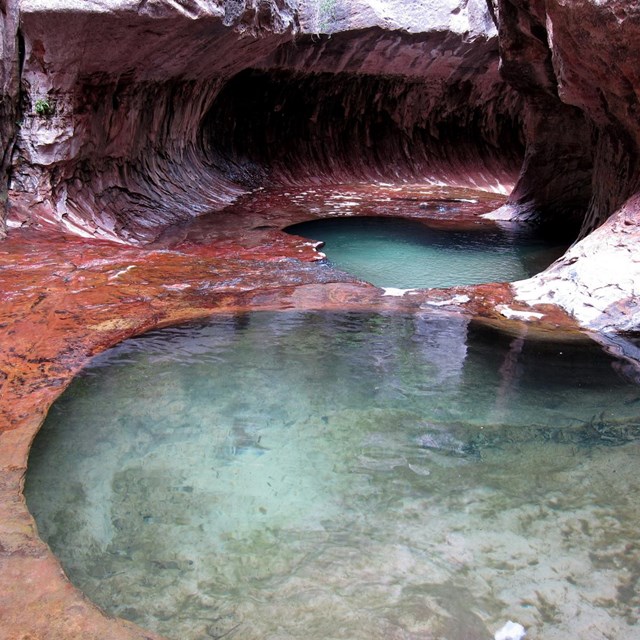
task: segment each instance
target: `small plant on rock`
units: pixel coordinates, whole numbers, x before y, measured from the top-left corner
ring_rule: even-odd
[[[41,117],[46,117],[52,115],[54,112],[54,108],[52,104],[49,100],[45,98],[40,99],[36,100],[34,107],[35,114]]]
[[[325,34],[330,34],[333,30],[333,24],[336,18],[337,4],[337,0],[316,0],[315,25],[316,34],[324,33]]]

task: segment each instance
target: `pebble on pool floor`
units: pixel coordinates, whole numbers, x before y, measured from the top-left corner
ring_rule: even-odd
[[[508,621],[502,628],[495,633],[494,640],[522,640],[526,636],[526,632],[524,628],[521,624]]]

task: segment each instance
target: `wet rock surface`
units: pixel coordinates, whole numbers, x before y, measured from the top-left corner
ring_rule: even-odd
[[[624,205],[627,222],[639,187],[636,73],[639,9],[624,2],[508,0],[460,3],[450,0],[407,8],[403,2],[328,3],[163,1],[136,3],[119,0],[101,0],[87,4],[15,0],[2,3],[3,36],[2,171],[9,225],[49,228],[136,245],[158,240],[166,226],[223,208],[243,194],[263,185],[386,180],[417,180],[511,192],[507,202],[490,215],[498,219],[536,219],[568,238],[585,238]],[[559,265],[544,282],[547,295],[559,283],[553,302],[572,313],[577,306],[594,306],[586,279],[566,287],[571,278]],[[587,327],[625,329],[638,325],[622,301],[603,318],[575,317]],[[630,238],[609,224],[606,231],[632,254]],[[598,265],[600,253],[587,259]]]
[[[515,285],[518,298],[531,302],[535,301],[560,304],[583,325],[608,333],[619,331],[637,331],[640,320],[640,312],[638,308],[638,292],[640,274],[638,254],[640,197],[634,196],[605,223],[584,239],[570,248],[568,252],[545,272]]]
[[[578,231],[579,243],[547,273],[517,287],[521,298],[529,301],[552,300],[572,314],[584,326],[607,331],[638,330],[633,281],[637,281],[635,230],[639,212],[637,195],[640,184],[637,114],[638,108],[637,89],[639,81],[634,63],[639,52],[640,9],[635,5],[620,1],[538,2],[504,0],[497,4],[503,74],[525,99],[524,117],[526,145],[525,160],[517,183],[506,204],[490,216],[499,219],[545,217],[550,225],[561,226],[563,221]]]

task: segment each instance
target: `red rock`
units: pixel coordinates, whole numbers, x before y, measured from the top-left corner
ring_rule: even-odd
[[[152,328],[209,316],[213,313],[246,310],[311,309],[389,311],[415,311],[430,307],[437,313],[470,314],[504,330],[521,331],[522,324],[497,310],[506,307],[542,315],[528,327],[530,332],[579,335],[570,319],[555,306],[530,307],[515,301],[508,284],[413,292],[400,297],[384,295],[384,291],[313,266],[317,256],[310,241],[277,231],[278,227],[308,216],[290,203],[297,191],[293,188],[288,194],[266,192],[227,211],[193,221],[155,247],[140,248],[40,231],[14,229],[0,246],[0,384],[0,573],[2,586],[0,638],[32,637],[73,639],[100,638],[155,638],[130,624],[106,617],[69,584],[52,554],[40,540],[21,493],[30,444],[51,404],[90,357],[123,339]],[[436,208],[420,209],[428,191],[423,186],[416,189],[361,188],[367,198],[361,212],[370,214],[377,197],[377,214],[413,213],[427,224],[462,226],[478,223],[477,214],[497,205],[501,198],[479,192],[430,190],[430,198],[455,197],[473,200],[444,217]],[[331,194],[319,189],[315,197],[320,203]]]

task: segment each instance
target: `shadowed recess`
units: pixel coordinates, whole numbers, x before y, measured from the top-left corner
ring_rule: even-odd
[[[418,180],[477,186],[505,192],[513,182],[522,159],[523,147],[519,117],[514,111],[511,93],[482,96],[471,78],[445,84],[434,93],[434,83],[419,77],[383,76],[358,73],[311,73],[294,70],[253,70],[241,72],[225,85],[203,122],[202,136],[208,158],[232,180],[250,186],[261,186],[266,179],[290,183],[346,182],[357,180]]]

